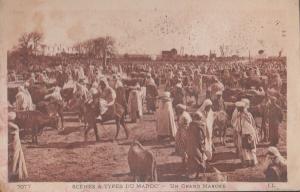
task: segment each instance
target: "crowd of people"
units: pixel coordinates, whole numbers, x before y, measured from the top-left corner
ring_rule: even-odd
[[[48,93],[44,96],[44,100],[65,102],[67,107],[72,105],[72,100],[66,101],[62,94],[63,90],[72,89],[72,94],[85,105],[95,112],[95,121],[103,122],[111,119],[116,116],[120,118],[127,116],[134,123],[143,118],[145,112],[155,116],[158,142],[166,140],[175,141],[175,153],[182,157],[184,168],[189,173],[201,171],[205,171],[210,162],[214,160],[214,139],[216,127],[216,119],[223,115],[233,130],[236,152],[244,167],[255,166],[259,163],[256,154],[257,144],[262,141],[259,129],[255,120],[256,113],[251,112],[252,102],[248,97],[237,98],[233,105],[232,113],[228,112],[228,105],[223,97],[224,91],[228,89],[236,89],[240,88],[244,91],[252,90],[253,92],[265,96],[261,104],[263,121],[261,128],[265,130],[264,140],[269,142],[269,147],[266,154],[268,161],[266,165],[266,178],[273,180],[286,180],[286,163],[277,148],[279,141],[279,131],[283,116],[284,106],[282,106],[280,100],[285,97],[284,83],[286,78],[286,63],[279,62],[263,63],[254,61],[245,63],[240,62],[220,63],[187,64],[183,63],[158,65],[152,64],[127,64],[121,65],[113,64],[106,66],[84,65],[78,64],[52,67],[49,71],[28,71],[24,77],[25,83],[18,86],[15,103],[9,103],[13,111],[20,111],[35,110],[38,103],[34,103],[29,88],[39,84],[45,84],[49,86]],[[256,81],[250,89],[245,88],[242,83],[244,79]],[[125,137],[130,138],[130,130],[124,125]],[[99,140],[98,129],[94,127],[96,140]],[[194,104],[189,102],[194,96]],[[119,125],[117,130],[116,139],[119,132]],[[13,80],[15,73],[9,78]],[[262,81],[267,78],[269,83]],[[92,126],[89,122],[87,126]]]

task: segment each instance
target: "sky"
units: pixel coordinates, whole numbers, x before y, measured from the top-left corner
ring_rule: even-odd
[[[53,0],[49,1],[39,0],[30,0],[24,1],[18,0],[13,2],[7,1],[2,2],[5,11],[8,18],[6,33],[10,34],[8,40],[10,48],[16,44],[20,35],[25,32],[38,31],[44,34],[44,43],[51,46],[61,44],[65,47],[71,46],[78,42],[97,37],[109,35],[116,39],[116,47],[119,53],[152,54],[158,54],[163,50],[175,48],[179,51],[183,48],[184,54],[208,54],[211,49],[220,55],[219,45],[224,45],[228,54],[238,54],[246,56],[250,51],[252,55],[257,54],[258,50],[263,49],[269,55],[278,55],[279,50],[285,50],[286,37],[288,33],[286,22],[288,8],[283,1],[257,0],[250,1],[240,0],[215,1],[191,0],[182,1],[172,0],[153,0],[149,1],[143,0],[97,0]]]

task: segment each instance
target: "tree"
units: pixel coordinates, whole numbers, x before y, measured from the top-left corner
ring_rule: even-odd
[[[29,63],[28,57],[33,54],[37,54],[37,53],[42,46],[43,34],[39,32],[31,32],[29,33],[24,33],[23,36],[22,34],[18,40],[18,45],[14,51],[18,53],[21,57],[21,59],[23,63],[27,68]]]
[[[114,56],[116,54],[115,41],[111,36],[107,36],[105,37],[100,37],[92,39],[87,40],[83,42],[77,43],[74,47],[77,51],[81,53],[83,52],[87,55],[91,57],[99,57],[103,59],[103,66],[106,66],[107,64],[107,58],[110,57]]]
[[[24,33],[19,39],[19,48],[21,49],[25,49],[32,52],[37,51],[42,44],[41,43],[43,39],[43,34],[38,32],[31,32],[29,33]]]

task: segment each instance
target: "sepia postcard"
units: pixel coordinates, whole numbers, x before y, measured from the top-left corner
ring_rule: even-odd
[[[300,190],[300,168],[299,141],[300,105],[299,4],[297,0],[121,0],[0,0],[0,192],[45,192],[156,191],[293,191]]]

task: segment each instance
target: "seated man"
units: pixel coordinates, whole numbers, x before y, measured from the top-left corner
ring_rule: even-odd
[[[51,92],[53,89],[53,92],[47,95],[44,96],[46,97],[43,97],[47,100],[48,99],[51,101],[61,101],[63,100],[61,95],[60,93],[60,89],[61,91],[60,87],[57,86],[55,87],[51,89],[50,88]]]
[[[18,92],[16,96],[16,110],[24,111],[26,110],[30,110],[30,103],[25,89],[22,85],[18,87]]]
[[[266,181],[271,182],[279,181],[283,182],[287,180],[287,166],[286,159],[283,157],[282,156],[276,147],[269,147],[267,152],[265,161],[264,163],[266,168],[264,172],[266,179]]]
[[[70,76],[69,74],[67,82],[63,85],[63,89],[73,88],[71,89],[73,89],[73,93],[75,93],[76,89],[76,83],[73,79],[71,74]]]
[[[98,84],[97,82],[93,82],[91,88],[88,90],[87,95],[87,99],[86,101],[88,104],[92,102],[93,98],[93,94],[94,95],[98,94]]]
[[[109,85],[106,79],[101,79],[100,82],[100,91],[99,89],[100,97],[100,115],[96,118],[99,120],[104,120],[108,119],[114,115],[114,105],[116,97],[116,93],[115,92]]]
[[[49,81],[49,79],[47,75],[46,71],[42,71],[44,72],[40,73],[38,80],[38,82],[44,83],[48,83]]]
[[[87,101],[88,97],[88,90],[83,79],[80,79],[78,84],[77,82],[76,85],[76,94],[75,92],[76,97],[77,97],[83,100],[83,101]]]

